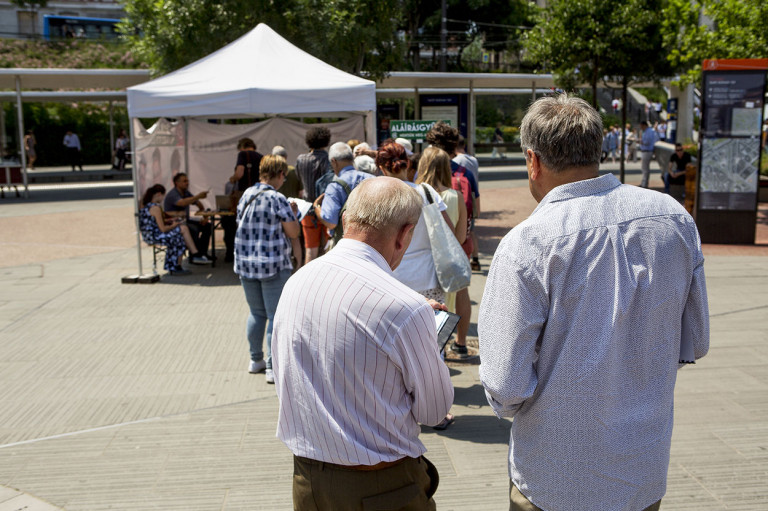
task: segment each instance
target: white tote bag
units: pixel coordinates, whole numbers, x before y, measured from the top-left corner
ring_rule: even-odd
[[[443,218],[427,187],[422,186],[428,202],[422,210],[430,241],[432,255],[436,270],[438,281],[442,289],[446,292],[455,292],[469,286],[472,272],[468,258],[455,236]]]

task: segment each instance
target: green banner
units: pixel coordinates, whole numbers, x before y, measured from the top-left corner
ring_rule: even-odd
[[[390,120],[390,131],[392,138],[402,138],[419,143],[423,143],[427,134],[438,120]],[[444,122],[450,125],[450,121],[444,120]]]

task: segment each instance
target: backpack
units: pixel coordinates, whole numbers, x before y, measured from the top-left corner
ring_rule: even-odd
[[[454,172],[452,178],[452,188],[458,191],[463,196],[467,211],[467,217],[472,219],[473,213],[473,205],[474,199],[469,181],[465,175],[467,169],[461,166]]]
[[[347,198],[345,199],[343,204],[339,212],[339,217],[338,222],[334,230],[332,238],[334,247],[343,237],[343,214],[346,209],[346,204],[350,194],[351,194],[351,187],[343,180],[335,176],[334,175],[332,182],[336,183],[342,187],[347,194]]]

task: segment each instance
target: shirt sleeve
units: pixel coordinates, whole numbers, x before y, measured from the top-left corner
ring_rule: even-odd
[[[693,346],[694,358],[699,359],[707,354],[709,347],[709,318],[708,301],[703,264],[704,258],[701,249],[700,240],[695,226],[691,225],[696,251],[695,256],[696,260],[688,296],[683,312],[681,334],[681,343],[689,342]]]
[[[275,191],[274,194],[275,195],[276,207],[275,205],[277,216],[281,222],[289,222],[295,220],[296,218],[290,206],[290,204],[283,194]]]
[[[481,304],[478,326],[481,351],[480,379],[485,389],[487,400],[498,417],[512,417],[527,399],[533,395],[537,385],[538,342],[544,329],[548,312],[548,306],[544,287],[532,270],[516,262],[502,249],[494,259],[490,270]]]
[[[445,418],[453,402],[454,391],[449,372],[438,352],[436,326],[433,309],[425,302],[412,316],[398,332],[398,342],[402,364],[402,370],[405,387],[411,395],[413,400],[412,411],[415,420],[426,425],[436,425]]]
[[[332,182],[327,185],[321,208],[321,219],[331,224],[339,224],[339,214],[343,205],[346,193],[339,184]]]

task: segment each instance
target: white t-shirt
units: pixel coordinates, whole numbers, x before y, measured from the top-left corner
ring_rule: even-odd
[[[423,214],[418,221],[410,244],[400,264],[394,272],[394,276],[401,282],[417,292],[422,292],[439,287],[434,262],[432,258],[431,246]],[[447,207],[437,192],[430,185],[425,185],[429,190],[434,202],[438,205],[440,212],[445,211]],[[422,185],[405,181],[410,186],[417,189],[422,198],[424,205],[428,204]]]

